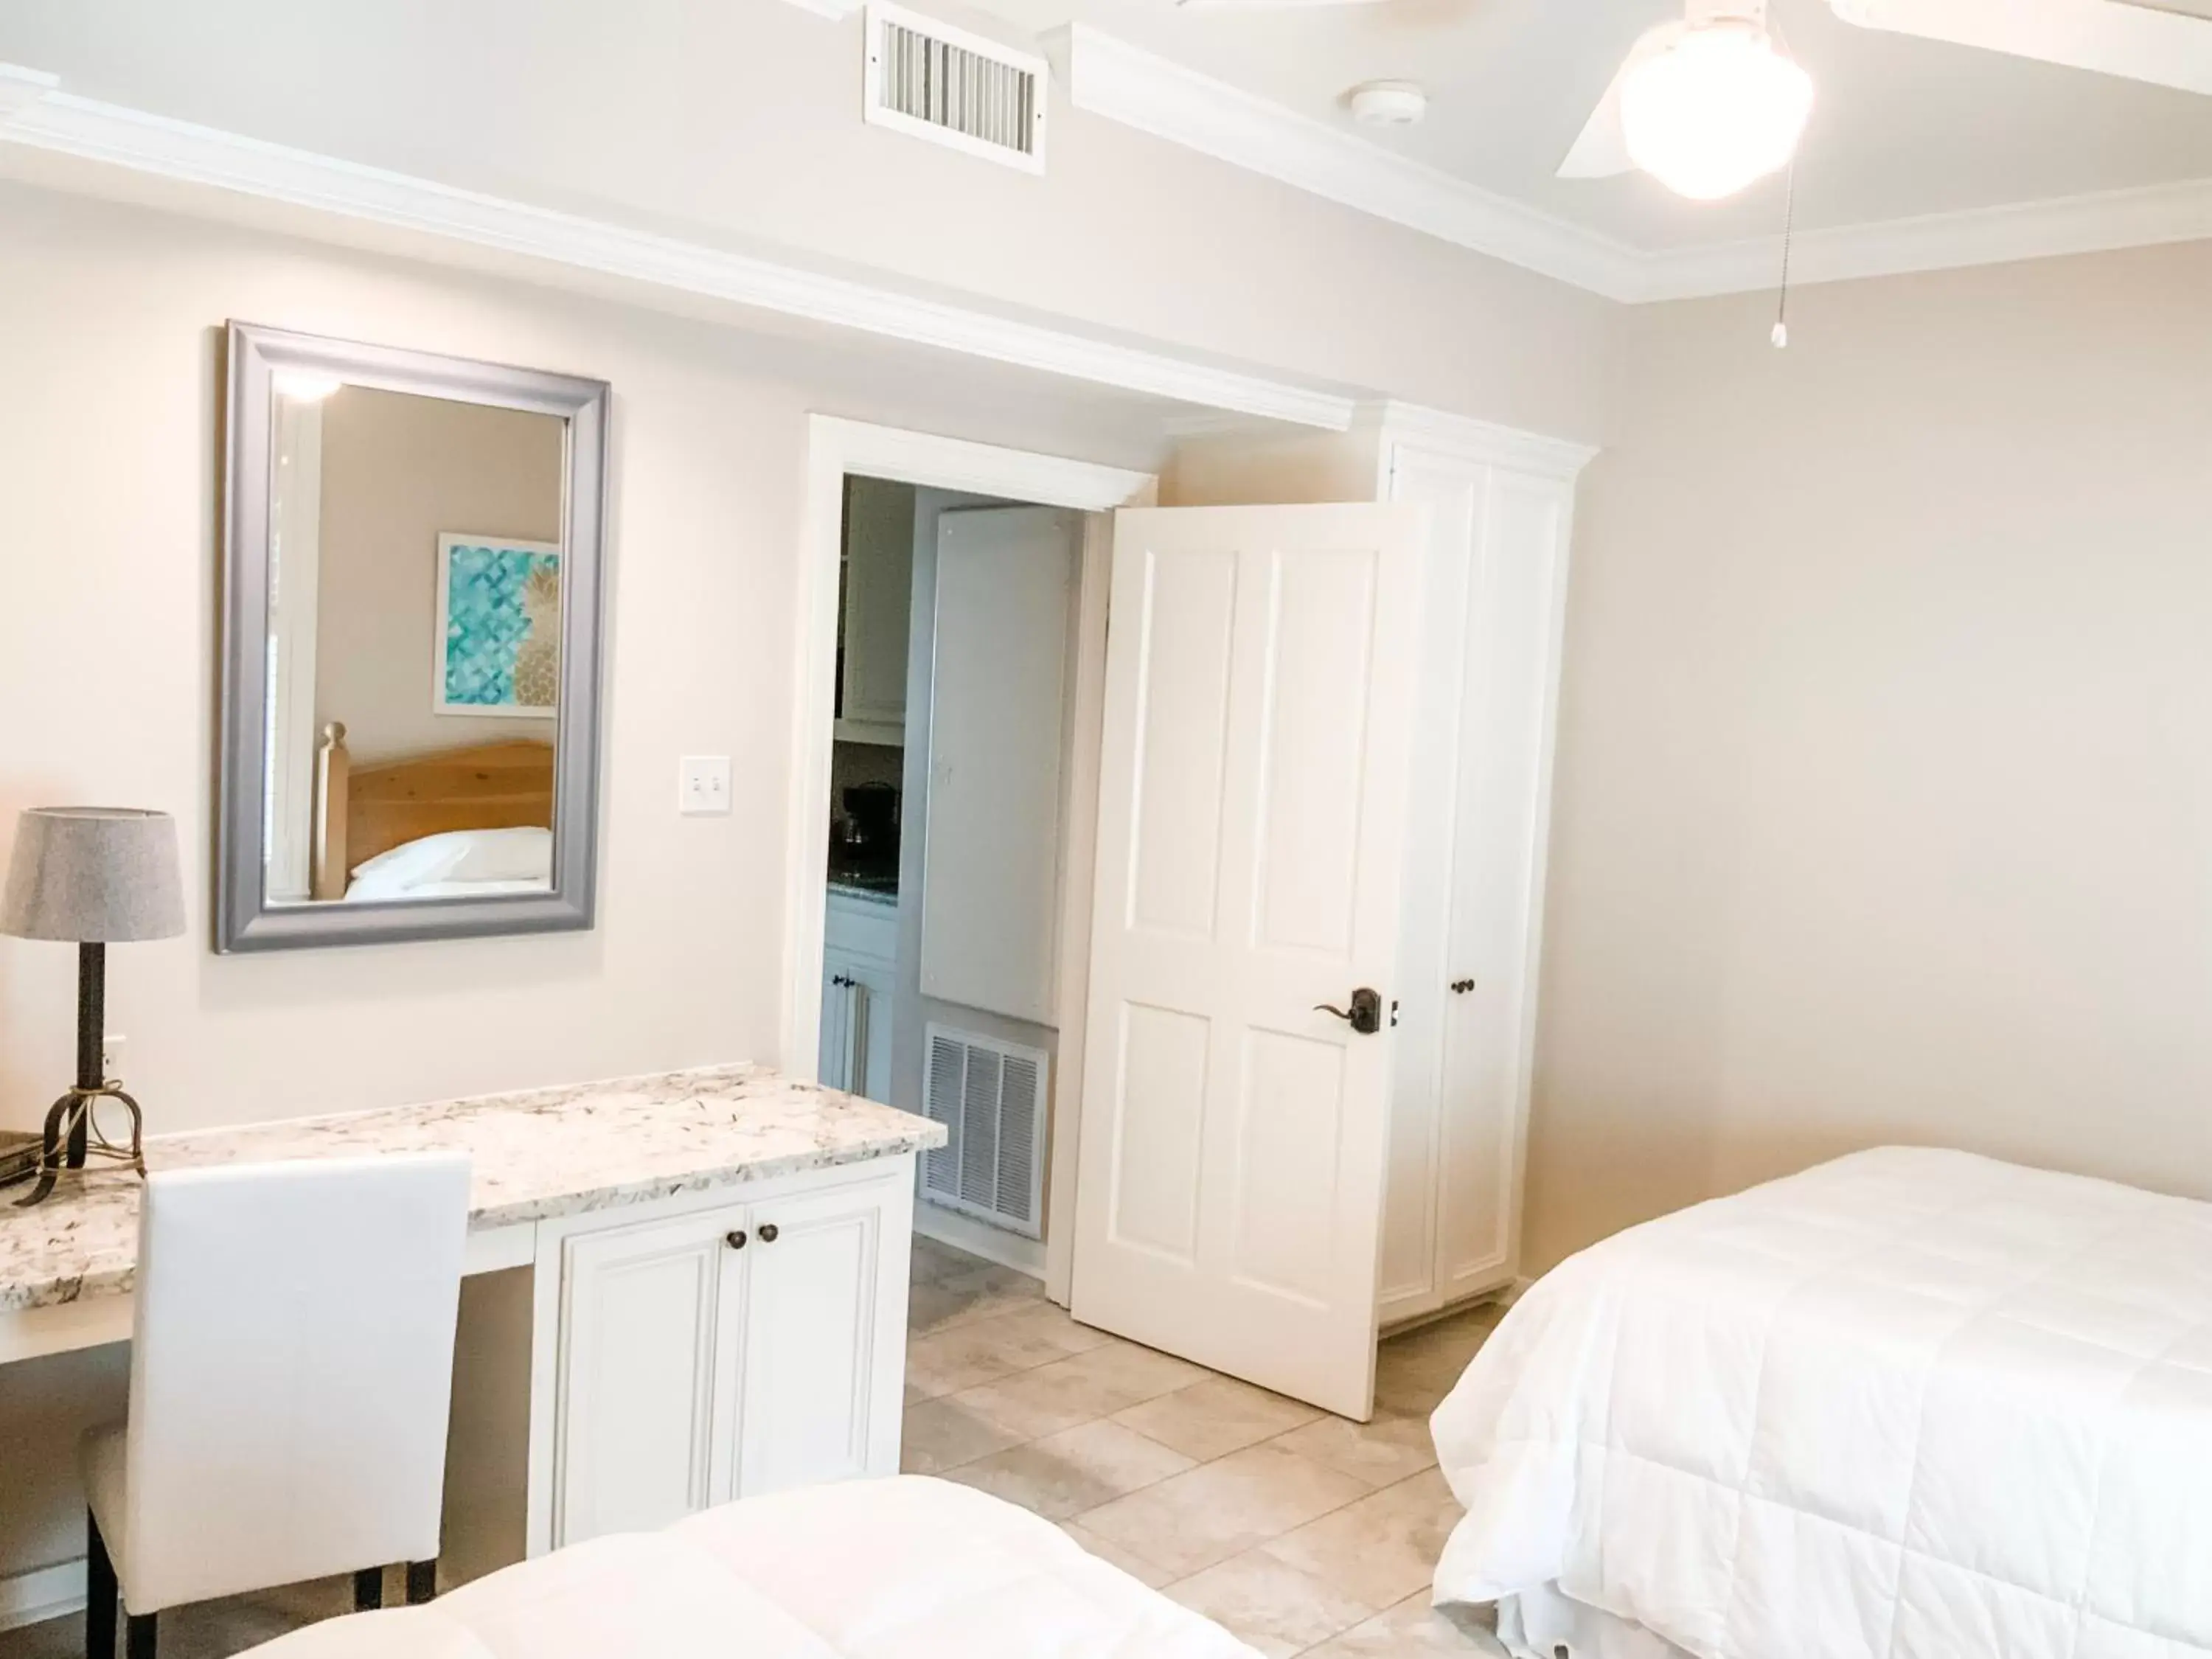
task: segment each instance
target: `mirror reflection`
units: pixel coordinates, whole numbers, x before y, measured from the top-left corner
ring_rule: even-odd
[[[411,394],[279,371],[272,379],[263,864],[265,901],[273,905],[417,902],[550,890],[556,732],[560,717],[566,421],[557,415]]]

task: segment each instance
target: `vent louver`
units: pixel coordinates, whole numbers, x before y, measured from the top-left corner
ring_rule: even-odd
[[[1043,171],[1045,61],[895,6],[872,5],[866,11],[866,114],[867,121],[1037,173]]]
[[[1042,1051],[932,1024],[927,1028],[926,1115],[947,1127],[949,1143],[923,1157],[923,1196],[1032,1237],[1041,1237],[1042,1133],[1047,1057]]]

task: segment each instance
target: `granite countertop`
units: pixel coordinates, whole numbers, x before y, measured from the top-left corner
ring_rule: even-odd
[[[943,1127],[865,1099],[787,1079],[762,1066],[724,1066],[149,1139],[144,1151],[150,1170],[240,1162],[459,1148],[472,1154],[471,1228],[479,1230],[649,1201],[681,1193],[922,1150],[945,1144]],[[129,1291],[135,1273],[140,1183],[134,1173],[110,1166],[70,1178],[42,1206],[14,1208],[28,1185],[0,1189],[0,1314]]]

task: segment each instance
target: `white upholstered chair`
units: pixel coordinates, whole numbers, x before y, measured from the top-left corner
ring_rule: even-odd
[[[90,1511],[86,1650],[95,1659],[113,1659],[118,1589],[126,1620],[128,1659],[153,1659],[158,1613],[171,1607],[352,1571],[357,1605],[379,1605],[384,1567],[406,1562],[410,1600],[425,1600],[434,1587],[457,1312],[468,1212],[469,1164],[465,1154],[412,1154],[159,1171],[147,1179],[142,1213],[128,1419],[87,1434],[79,1462]]]

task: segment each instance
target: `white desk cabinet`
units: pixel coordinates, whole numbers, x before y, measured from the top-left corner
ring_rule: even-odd
[[[543,1436],[550,1481],[532,1481],[531,1553],[610,1532],[655,1528],[713,1503],[815,1482],[897,1471],[914,1166],[909,1156],[659,1201],[625,1223],[540,1226],[538,1294],[558,1298],[534,1399],[551,1401]]]

